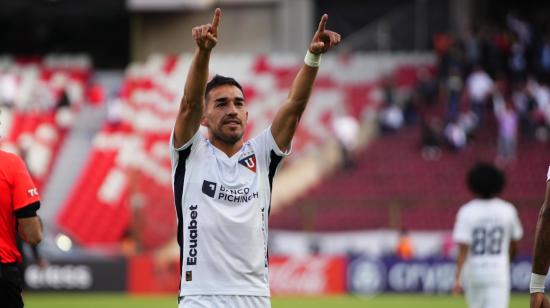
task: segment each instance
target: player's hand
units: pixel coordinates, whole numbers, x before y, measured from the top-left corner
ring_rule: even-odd
[[[550,303],[543,293],[531,293],[530,302],[530,308],[550,308]]]
[[[317,30],[311,42],[309,47],[309,51],[314,54],[322,54],[328,51],[331,47],[339,44],[341,40],[341,36],[337,33],[326,29],[326,24],[329,16],[325,13],[322,17]]]
[[[42,270],[46,269],[49,265],[49,264],[44,258],[40,257],[36,262],[36,263],[41,270]]]
[[[199,49],[208,51],[215,47],[217,43],[218,37],[218,28],[220,20],[221,15],[221,11],[218,7],[215,11],[213,19],[211,24],[208,24],[195,27],[192,30],[192,35],[195,40],[197,45]]]
[[[459,280],[455,280],[453,286],[452,290],[452,294],[456,296],[461,295],[463,291],[461,283]]]

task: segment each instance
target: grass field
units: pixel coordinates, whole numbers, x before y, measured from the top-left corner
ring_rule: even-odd
[[[424,308],[428,307],[449,308],[466,308],[463,297],[411,295],[383,295],[373,298],[368,298],[348,296],[342,296],[314,298],[273,298],[272,303],[272,308],[358,308],[362,307],[387,308]],[[129,296],[121,294],[61,294],[57,293],[39,294],[25,294],[25,307],[34,308],[136,308],[177,308],[175,296]],[[513,295],[511,301],[510,308],[528,307],[528,295]]]

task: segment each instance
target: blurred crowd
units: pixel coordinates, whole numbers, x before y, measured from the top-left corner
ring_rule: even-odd
[[[550,32],[547,27],[534,26],[531,22],[509,14],[502,25],[484,24],[470,28],[459,35],[444,33],[433,36],[433,47],[437,57],[436,68],[422,68],[418,70],[416,83],[407,98],[400,101],[396,96],[396,90],[390,77],[382,81],[381,87],[384,94],[384,102],[380,117],[381,128],[383,132],[393,131],[407,124],[420,123],[422,130],[422,156],[429,160],[438,160],[443,150],[462,151],[482,132],[491,129],[495,130],[497,154],[494,161],[502,167],[514,162],[519,138],[535,138],[540,141],[546,141],[549,135],[550,111]]]

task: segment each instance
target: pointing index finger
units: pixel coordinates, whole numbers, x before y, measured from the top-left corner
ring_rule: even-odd
[[[327,14],[323,14],[323,15],[319,24],[318,28],[318,32],[322,32],[325,31],[325,27],[328,19],[328,15]]]
[[[220,8],[216,8],[214,16],[212,22],[212,29],[215,34],[217,31],[218,26],[220,21],[221,14],[221,10]]]

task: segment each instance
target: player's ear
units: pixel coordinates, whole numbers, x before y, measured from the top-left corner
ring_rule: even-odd
[[[200,124],[206,127],[208,127],[207,119],[204,113],[203,114],[201,118]]]

